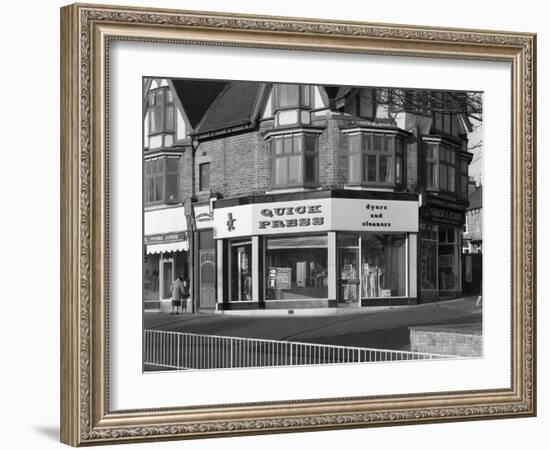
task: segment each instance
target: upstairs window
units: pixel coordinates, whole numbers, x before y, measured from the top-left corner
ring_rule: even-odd
[[[452,193],[457,193],[457,177],[456,179],[458,156],[458,149],[450,145],[439,142],[424,142],[426,165],[426,187],[430,190],[437,190]],[[462,177],[462,171],[464,167],[460,165],[461,175],[461,183],[463,182]],[[467,188],[467,164],[466,166],[466,190]]]
[[[148,95],[149,121],[149,135],[175,131],[175,110],[173,94],[169,87],[162,87],[149,91]]]
[[[199,164],[199,189],[200,191],[204,191],[210,189],[210,163],[201,163],[203,164]]]
[[[271,186],[275,188],[310,186],[314,186],[318,184],[318,139],[317,135],[308,133],[293,133],[295,134],[278,135],[271,138],[270,143],[271,165]]]
[[[161,158],[146,160],[144,164],[145,177],[144,180],[144,199],[146,204],[174,203],[178,202],[178,164],[179,158],[166,158]]]
[[[308,85],[288,84],[276,84],[273,91],[275,100],[274,104],[276,109],[311,108],[313,103],[313,86]]]
[[[405,180],[405,159],[404,144],[402,136],[377,133],[364,132],[349,135],[350,143],[348,165],[348,183],[354,185],[368,185],[391,186],[398,184],[403,184]]]

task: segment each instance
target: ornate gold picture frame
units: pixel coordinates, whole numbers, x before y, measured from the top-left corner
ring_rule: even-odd
[[[61,9],[61,422],[61,441],[74,446],[172,439],[190,439],[210,437],[468,420],[534,416],[536,412],[536,192],[536,35],[528,33],[440,28],[280,17],[74,4]],[[109,89],[110,45],[121,41],[280,50],[309,52],[468,61],[472,64],[490,61],[508,63],[511,68],[511,126],[501,125],[511,132],[511,184],[504,189],[511,192],[510,387],[504,388],[363,396],[298,399],[217,404],[114,410],[111,405],[109,330],[117,324],[109,323],[110,250],[109,231],[110,154]]]

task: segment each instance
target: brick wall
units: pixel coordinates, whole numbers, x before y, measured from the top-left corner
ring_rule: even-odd
[[[410,337],[411,351],[418,352],[433,353],[466,357],[481,357],[483,354],[481,328],[481,324],[473,325],[458,326],[454,325],[448,327],[438,326],[432,328],[428,327],[410,327]]]
[[[264,132],[272,129],[272,122],[263,122],[259,131],[246,132],[199,142],[195,155],[194,180],[195,196],[198,201],[207,201],[211,192],[219,193],[225,198],[229,198],[263,193],[270,188],[270,172],[269,145],[264,138]],[[319,136],[318,150],[319,154],[319,185],[324,188],[341,188],[347,185],[349,137],[341,132],[341,128],[352,126],[355,122],[339,116],[318,119],[312,125],[325,128]],[[407,189],[412,190],[418,184],[418,146],[415,136],[407,144]],[[180,189],[182,193],[182,201],[191,190],[191,175],[189,166],[190,150],[182,157],[182,171],[180,177]],[[210,190],[199,191],[199,165],[210,162]]]

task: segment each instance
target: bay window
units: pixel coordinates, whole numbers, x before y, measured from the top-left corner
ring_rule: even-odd
[[[166,203],[174,203],[178,201],[178,167],[179,157],[162,157],[164,158],[149,159],[145,161],[144,166],[145,175],[144,180],[144,198],[145,204]]]
[[[287,187],[310,186],[318,185],[318,138],[316,134],[301,132],[296,133],[273,136],[270,141],[271,165],[271,186],[277,188]]]
[[[459,154],[458,156],[459,149],[451,145],[438,141],[424,141],[425,158],[426,186],[429,190],[437,190],[452,193],[457,193],[457,170],[460,169],[460,188],[463,189],[462,185],[464,172],[464,166],[458,166]],[[467,163],[465,167],[467,177]],[[467,187],[467,179],[466,180],[466,189]]]
[[[405,157],[404,144],[402,136],[395,134],[364,132],[349,134],[348,183],[354,185],[366,185],[392,186],[405,183]]]

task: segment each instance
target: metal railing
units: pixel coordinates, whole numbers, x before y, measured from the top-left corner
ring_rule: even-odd
[[[330,345],[296,342],[196,334],[158,330],[144,330],[144,365],[168,369],[209,369],[234,368],[292,366],[352,363],[416,360],[451,358],[456,356],[395,350]]]

